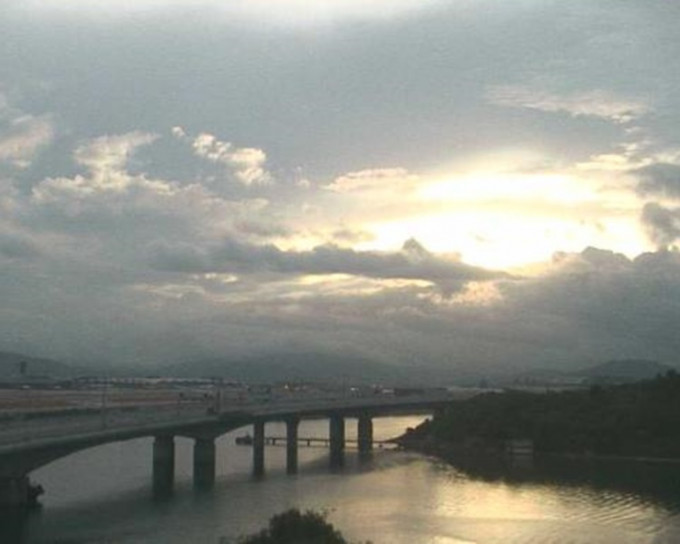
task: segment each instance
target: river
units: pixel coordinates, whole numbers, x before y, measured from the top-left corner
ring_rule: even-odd
[[[151,439],[142,439],[106,445],[71,455],[33,473],[33,480],[45,486],[44,507],[22,522],[0,518],[0,542],[80,544],[85,543],[110,543],[217,544],[260,529],[271,515],[291,507],[322,509],[348,539],[383,544],[674,544],[680,542],[680,466],[612,462],[543,461],[533,466],[492,466],[474,463],[461,468],[414,453],[377,449],[369,461],[360,460],[356,453],[348,450],[345,469],[332,472],[328,469],[328,451],[323,448],[299,448],[300,471],[296,476],[285,475],[285,447],[267,447],[267,477],[255,481],[251,476],[251,448],[233,443],[242,430],[224,435],[218,442],[217,483],[211,492],[195,493],[191,483],[192,441],[177,438],[176,494],[168,501],[156,502],[150,499]],[[375,419],[375,439],[390,438],[417,424],[422,418],[395,417]],[[301,423],[300,436],[327,436],[327,422],[311,421]],[[267,424],[267,434],[284,435],[283,425]],[[348,436],[355,435],[356,426],[350,421],[347,426]]]

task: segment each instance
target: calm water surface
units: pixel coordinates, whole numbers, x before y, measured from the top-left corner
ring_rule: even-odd
[[[251,479],[251,448],[234,445],[234,437],[244,431],[234,431],[218,440],[218,478],[214,491],[195,494],[191,484],[192,441],[177,439],[177,490],[173,499],[161,503],[150,500],[151,440],[143,439],[99,447],[64,458],[34,473],[34,480],[45,486],[44,508],[20,526],[3,519],[0,541],[35,543],[219,543],[221,537],[231,538],[260,529],[271,515],[291,507],[323,509],[349,539],[371,539],[375,544],[573,544],[580,543],[627,544],[680,544],[680,467],[607,463],[545,462],[532,467],[505,467],[467,462],[460,468],[416,454],[377,450],[370,461],[360,461],[355,453],[348,452],[346,467],[337,473],[328,471],[328,450],[321,448],[300,448],[300,473],[293,477],[285,475],[285,447],[267,447],[267,477],[261,480]],[[376,419],[375,438],[389,438],[418,423],[421,418]],[[299,436],[327,436],[327,422],[303,422]],[[266,434],[284,435],[284,426],[269,424]],[[355,434],[355,425],[348,421],[347,435]]]

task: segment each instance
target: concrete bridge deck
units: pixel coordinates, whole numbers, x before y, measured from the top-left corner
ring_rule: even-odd
[[[215,461],[215,439],[229,431],[248,425],[253,425],[253,471],[257,476],[264,473],[265,423],[273,421],[285,421],[287,430],[287,467],[290,474],[297,470],[298,423],[303,419],[329,418],[330,464],[335,467],[342,464],[345,445],[345,418],[358,418],[358,447],[361,452],[369,452],[373,446],[372,418],[400,414],[430,413],[463,396],[438,392],[425,395],[402,397],[369,396],[356,398],[322,398],[272,399],[258,402],[234,401],[220,405],[176,407],[171,406],[130,410],[113,409],[70,415],[62,412],[29,419],[14,418],[0,423],[0,506],[22,506],[27,503],[30,492],[29,473],[37,468],[76,451],[107,443],[149,436],[155,437],[153,456],[153,489],[157,495],[171,493],[174,481],[174,436],[194,438],[194,481],[197,487],[209,487],[214,483]]]

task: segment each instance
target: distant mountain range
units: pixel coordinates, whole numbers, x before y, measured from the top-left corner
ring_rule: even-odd
[[[614,360],[592,366],[585,367],[572,371],[563,371],[539,369],[521,373],[514,376],[512,380],[514,384],[525,385],[567,385],[600,384],[617,384],[628,383],[653,378],[659,375],[663,375],[672,370],[678,370],[676,367],[650,360],[634,359],[626,359],[622,360]]]
[[[429,385],[441,382],[443,377],[447,377],[446,383],[454,383],[453,374],[427,368],[421,369],[391,365],[356,356],[318,352],[298,353],[280,353],[248,358],[222,357],[196,360],[175,364],[137,367],[114,365],[100,365],[89,367],[82,365],[71,365],[54,360],[37,358],[15,353],[0,352],[0,379],[16,379],[20,377],[20,363],[26,361],[26,375],[30,377],[73,377],[82,375],[139,376],[170,376],[184,378],[217,377],[237,381],[256,383],[287,381],[314,381],[318,382],[405,385]]]
[[[677,368],[656,361],[646,360],[628,359],[630,360],[615,360],[594,366],[585,368],[571,373],[574,375],[579,375],[587,377],[595,381],[599,379],[617,379],[623,381],[636,381],[653,378],[658,375],[662,375],[672,370],[677,370]]]
[[[217,358],[199,360],[163,367],[162,371],[166,374],[181,377],[218,377],[247,382],[307,381],[341,383],[420,384],[431,384],[442,378],[443,372],[438,373],[430,369],[420,369],[386,364],[361,357],[314,352],[316,353],[283,353],[243,359]]]
[[[171,376],[185,378],[217,377],[237,381],[256,383],[288,381],[310,381],[335,383],[401,385],[443,385],[464,384],[477,385],[481,379],[470,375],[461,375],[452,370],[429,367],[408,367],[388,364],[350,354],[344,355],[323,352],[281,353],[245,358],[220,357],[190,361],[176,364],[138,367],[122,366],[113,364],[93,367],[69,364],[46,358],[38,358],[12,352],[0,352],[0,380],[15,380],[21,377],[21,362],[25,361],[26,375],[32,377],[46,377],[63,378],[83,375],[140,376]],[[499,382],[492,380],[494,385],[568,385],[625,383],[651,378],[677,368],[656,361],[630,359],[612,361],[572,371],[534,370],[513,375]]]

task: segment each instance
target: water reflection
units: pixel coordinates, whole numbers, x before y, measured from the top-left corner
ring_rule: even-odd
[[[457,455],[446,459],[446,463],[465,473],[471,479],[518,486],[539,485],[556,488],[580,488],[591,491],[599,497],[609,497],[614,495],[633,496],[637,502],[655,504],[673,510],[680,510],[680,463],[643,462],[620,459],[581,458],[557,456],[517,457]],[[442,463],[438,463],[439,468],[446,470]]]
[[[620,460],[572,459],[554,457],[518,460],[498,457],[457,456],[446,463],[442,461],[435,462],[435,470],[462,494],[452,505],[445,492],[441,497],[439,514],[449,519],[456,518],[457,536],[475,542],[603,543],[608,544],[649,542],[653,543],[680,542],[678,515],[680,509],[680,465],[640,463]],[[461,518],[468,520],[461,524]]]
[[[371,540],[376,544],[596,544],[667,544],[680,542],[680,467],[620,464],[613,462],[537,459],[534,466],[510,464],[497,459],[456,459],[453,464],[413,453],[376,451],[370,459],[360,459],[356,452],[347,452],[345,468],[338,472],[328,471],[328,451],[320,448],[300,448],[300,474],[288,477],[285,471],[285,448],[267,448],[267,477],[257,481],[250,476],[252,450],[234,444],[235,432],[218,441],[217,485],[210,492],[194,493],[191,478],[191,441],[177,441],[177,490],[172,500],[160,504],[150,500],[150,441],[140,440],[91,450],[46,467],[35,478],[46,487],[45,508],[24,523],[0,521],[0,543],[146,543],[183,544],[187,542],[214,543],[259,529],[271,515],[291,507],[329,510],[331,520],[353,541]],[[376,436],[389,438],[418,422],[406,417],[376,423]],[[305,422],[300,434],[322,436],[327,430],[326,422]],[[268,432],[279,433],[274,426]]]

